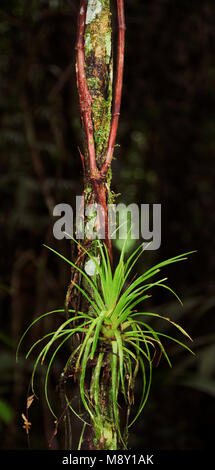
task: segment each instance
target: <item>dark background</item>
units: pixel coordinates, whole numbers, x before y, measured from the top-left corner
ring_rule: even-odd
[[[130,431],[130,447],[161,449],[207,449],[213,445],[215,404],[214,235],[215,229],[214,206],[215,149],[215,7],[211,0],[126,0],[126,56],[122,108],[114,163],[112,189],[121,194],[116,202],[162,203],[162,246],[157,252],[147,252],[138,268],[141,272],[147,265],[190,250],[198,250],[187,262],[167,268],[169,283],[183,299],[184,307],[180,307],[170,295],[155,291],[150,305],[157,312],[166,313],[188,330],[194,340],[193,347],[196,358],[169,342],[168,349],[174,366],[171,370],[163,358],[155,370],[150,399],[143,413]],[[0,440],[2,449],[26,449],[27,441],[21,416],[26,409],[26,400],[33,359],[25,360],[25,353],[32,342],[55,326],[55,319],[47,320],[33,330],[23,346],[18,364],[15,363],[15,349],[21,334],[33,318],[51,309],[63,307],[69,276],[69,268],[44,248],[46,242],[67,255],[70,251],[69,243],[55,241],[52,234],[53,221],[50,213],[54,205],[60,202],[74,204],[75,196],[82,193],[82,172],[78,149],[81,139],[80,123],[74,66],[76,25],[78,0],[0,0],[0,151],[1,155],[0,196],[1,205],[0,220],[1,271],[0,276],[0,344],[1,348],[0,371]],[[40,383],[43,373],[42,367],[37,377],[39,401],[35,399],[29,410],[29,419],[32,423],[30,443],[32,449],[45,449],[54,429],[53,419],[47,408]],[[55,388],[63,364],[61,355],[52,370],[51,385],[55,407],[59,403]],[[60,430],[53,440],[53,449],[62,446]],[[119,252],[115,246],[116,260]]]

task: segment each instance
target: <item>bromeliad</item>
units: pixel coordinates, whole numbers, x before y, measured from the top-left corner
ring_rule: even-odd
[[[110,388],[113,416],[117,431],[118,437],[124,447],[126,448],[125,437],[128,427],[132,425],[141,413],[148,398],[151,386],[153,359],[157,351],[163,354],[171,367],[171,362],[161,337],[175,342],[192,353],[189,347],[176,338],[154,329],[147,320],[151,317],[156,317],[168,322],[176,328],[182,335],[191,340],[190,336],[183,328],[168,317],[155,313],[137,310],[137,306],[147,301],[153,288],[158,287],[168,290],[181,302],[178,296],[166,283],[167,278],[155,279],[162,269],[171,264],[187,259],[187,255],[194,252],[182,254],[159,263],[134,279],[129,281],[132,272],[143,251],[142,244],[125,259],[126,243],[125,241],[116,269],[112,270],[107,247],[97,240],[97,257],[94,256],[76,241],[87,257],[95,266],[91,276],[82,269],[76,266],[85,282],[91,289],[85,289],[78,284],[74,285],[86,299],[90,307],[87,313],[69,310],[70,317],[59,326],[57,330],[47,334],[33,344],[25,357],[28,358],[36,346],[42,342],[46,341],[46,345],[41,349],[36,359],[32,375],[32,390],[34,394],[34,378],[39,361],[43,364],[49,351],[55,347],[48,362],[45,379],[45,395],[50,411],[56,417],[48,396],[48,380],[51,367],[59,350],[69,341],[77,335],[83,339],[73,347],[65,365],[65,371],[70,370],[79,381],[79,385],[81,401],[90,421],[86,421],[82,414],[78,415],[85,425],[93,423],[94,428],[102,428],[102,399],[100,387],[100,381],[104,365],[108,360],[109,365],[111,386]],[[134,402],[135,386],[135,381],[138,374],[142,375],[142,395],[137,413],[126,425],[126,429],[122,432],[120,423],[118,399],[122,395],[130,414]],[[61,313],[64,309],[60,309],[45,314],[34,320],[22,336],[18,346],[17,353],[26,334],[37,321],[53,313]],[[74,267],[74,263],[50,247],[47,247],[70,265]],[[90,366],[92,370],[90,384],[86,377],[87,371]],[[76,413],[68,399],[68,406]]]

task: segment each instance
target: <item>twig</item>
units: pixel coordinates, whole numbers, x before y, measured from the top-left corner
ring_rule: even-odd
[[[116,75],[115,92],[113,105],[111,126],[108,145],[106,157],[105,161],[103,165],[100,173],[103,178],[105,176],[110,166],[112,161],[114,148],[118,126],[119,117],[120,113],[122,90],[123,79],[124,63],[125,39],[125,29],[124,0],[117,0],[118,29],[118,41],[117,52]]]
[[[89,158],[90,174],[91,177],[95,176],[98,172],[96,164],[96,159],[94,137],[92,119],[91,112],[92,114],[92,99],[88,89],[87,81],[85,71],[85,56],[84,47],[85,43],[84,38],[87,6],[86,0],[81,0],[78,20],[77,39],[76,48],[77,52],[76,67],[77,80],[77,84],[79,95],[81,115],[83,121],[87,143],[88,154]]]

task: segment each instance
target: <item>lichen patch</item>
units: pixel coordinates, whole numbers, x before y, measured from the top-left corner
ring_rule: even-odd
[[[86,18],[86,24],[90,24],[102,10],[102,5],[101,1],[97,0],[89,0],[88,3]]]

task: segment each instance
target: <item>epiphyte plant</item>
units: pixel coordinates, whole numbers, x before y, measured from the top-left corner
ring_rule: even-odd
[[[138,311],[137,306],[147,301],[153,288],[158,287],[169,290],[181,302],[178,296],[166,283],[167,278],[155,279],[162,269],[171,264],[185,260],[191,252],[171,258],[157,264],[132,280],[130,278],[138,260],[143,252],[142,244],[126,258],[126,241],[114,272],[111,266],[107,246],[97,241],[97,257],[92,256],[82,245],[81,249],[95,268],[88,275],[84,269],[78,268],[89,288],[83,289],[79,284],[75,286],[86,299],[90,306],[88,313],[69,309],[69,318],[60,324],[58,328],[39,339],[34,343],[26,354],[27,359],[37,345],[46,342],[38,354],[34,365],[31,382],[32,390],[35,394],[34,387],[35,373],[39,363],[43,364],[49,356],[45,377],[44,391],[48,406],[55,419],[58,419],[49,398],[48,387],[48,380],[51,368],[60,349],[68,342],[71,346],[71,351],[65,363],[64,371],[62,375],[70,373],[78,382],[82,408],[81,412],[76,412],[72,406],[70,398],[66,396],[66,401],[70,411],[76,414],[83,423],[83,430],[80,440],[80,448],[86,426],[90,426],[92,433],[92,447],[96,449],[111,449],[126,448],[129,428],[134,423],[141,413],[148,399],[152,380],[153,359],[158,351],[166,358],[167,363],[171,366],[171,361],[162,339],[174,341],[192,353],[192,351],[187,344],[176,338],[154,329],[148,321],[150,317],[157,317],[173,325],[182,335],[191,340],[187,332],[168,317],[159,314],[146,311]],[[135,383],[138,376],[142,378],[142,396],[135,417],[132,412],[132,406],[135,402]],[[32,326],[46,316],[65,311],[61,309],[43,314],[31,323],[20,339],[17,350],[17,355],[24,338]],[[120,420],[120,410],[123,401],[126,407],[126,422],[123,429]],[[108,400],[104,400],[103,378],[104,373],[109,396]],[[73,267],[73,262],[51,248],[47,247]],[[86,374],[91,369],[90,380]],[[78,337],[78,344],[73,340]]]

